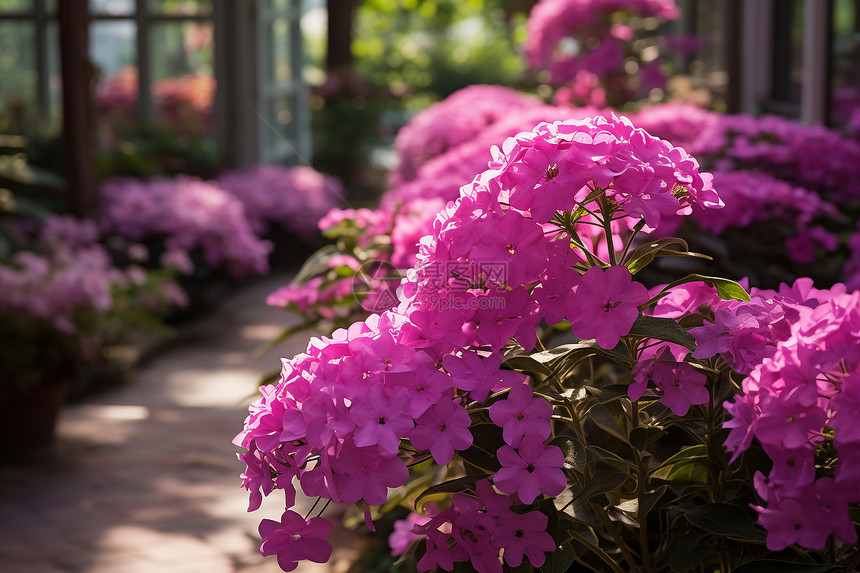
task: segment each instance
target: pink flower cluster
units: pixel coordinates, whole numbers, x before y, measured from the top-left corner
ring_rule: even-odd
[[[56,329],[62,332],[73,333],[77,330],[75,319],[79,309],[107,310],[112,306],[111,285],[122,280],[122,274],[112,266],[107,252],[102,247],[92,246],[73,250],[59,249],[47,256],[31,251],[18,251],[12,258],[11,265],[0,265],[0,316],[23,314],[51,322]]]
[[[528,38],[525,49],[526,62],[531,69],[545,69],[550,72],[551,82],[555,86],[569,85],[557,94],[557,103],[572,103],[603,106],[607,101],[605,87],[620,93],[626,93],[624,62],[630,56],[639,57],[627,47],[633,36],[633,30],[625,24],[611,25],[613,14],[619,12],[657,18],[662,21],[677,19],[679,13],[674,0],[541,0],[532,8],[527,25]],[[638,63],[637,81],[641,82],[640,91],[646,93],[651,89],[664,86],[665,80],[657,60]]]
[[[538,512],[519,514],[511,510],[517,498],[499,494],[487,480],[480,480],[474,487],[475,495],[458,493],[452,496],[450,507],[440,512],[434,505],[428,504],[426,515],[414,514],[394,526],[401,530],[398,536],[392,536],[392,553],[398,555],[404,552],[413,540],[426,539],[427,551],[418,562],[419,569],[425,571],[440,568],[449,571],[453,569],[453,563],[469,561],[476,571],[487,573],[500,573],[504,570],[498,559],[499,552],[504,548],[504,560],[510,567],[519,567],[526,559],[537,568],[545,564],[545,553],[555,550],[555,542],[546,530],[548,519],[545,514]],[[452,538],[454,542],[452,547],[447,540]]]
[[[702,110],[696,107],[676,104],[666,104],[645,109],[631,117],[635,124],[661,137],[670,138],[717,171],[743,170],[764,172],[772,176],[820,194],[824,200],[838,202],[860,198],[860,180],[857,176],[860,163],[860,143],[843,137],[837,132],[821,126],[809,126],[784,118],[773,116],[726,115]]]
[[[756,506],[760,523],[768,530],[767,547],[776,552],[794,543],[821,549],[830,535],[849,543],[857,542],[857,534],[849,516],[847,504],[860,502],[860,425],[860,292],[848,294],[840,284],[828,291],[814,289],[810,279],[800,279],[791,287],[783,285],[779,291],[757,291],[751,305],[732,305],[717,312],[717,324],[704,326],[696,335],[701,357],[717,352],[748,374],[736,399],[724,405],[733,418],[723,425],[731,430],[726,445],[736,456],[757,440],[774,463],[767,476],[757,473],[754,485],[765,506]]]
[[[393,175],[395,182],[409,181],[415,178],[418,167],[430,159],[446,152],[473,138],[489,126],[517,112],[539,105],[539,100],[505,87],[489,85],[473,85],[459,90],[441,102],[432,105],[420,113],[398,132],[394,145],[400,159],[399,164]]]
[[[137,280],[134,270],[123,271],[114,266],[109,253],[98,241],[98,229],[94,222],[67,216],[51,216],[43,222],[32,244],[32,250],[21,250],[12,255],[10,264],[0,265],[0,316],[21,315],[47,321],[58,331],[71,334],[78,333],[79,314],[83,309],[102,313],[114,307],[114,290]]]
[[[119,179],[106,182],[101,189],[102,207],[100,225],[104,233],[119,235],[137,241],[153,237],[164,237],[165,250],[189,252],[199,250],[206,265],[213,268],[223,266],[231,275],[239,277],[251,274],[265,274],[268,270],[268,256],[271,246],[253,233],[239,200],[215,185],[191,177],[181,177],[176,179],[147,181],[132,179]]]
[[[470,561],[478,571],[502,571],[498,552],[504,546],[506,563],[517,567],[525,558],[540,567],[552,541],[546,532],[546,516],[532,509],[542,495],[557,496],[566,486],[563,452],[552,443],[551,404],[533,393],[524,374],[501,369],[501,350],[514,338],[526,351],[534,348],[538,323],[571,320],[573,334],[610,350],[629,332],[649,294],[616,259],[621,242],[597,241],[604,227],[612,238],[641,222],[655,227],[663,216],[690,212],[693,205],[716,208],[722,203],[693,157],[614,116],[541,124],[506,140],[501,148],[493,148],[491,167],[462,188],[460,198],[436,215],[431,234],[421,238],[417,262],[403,283],[398,307],[334,332],[331,338],[313,338],[304,353],[284,362],[280,383],[263,388],[234,444],[246,448],[243,485],[251,494],[250,511],[259,508],[264,494],[283,489],[288,510],[295,504],[296,482],[305,494],[348,503],[384,504],[390,488],[402,486],[409,477],[408,462],[432,458],[438,465],[447,465],[474,443],[474,424],[485,423],[502,430],[494,461],[486,462],[488,482],[475,488],[476,495],[455,496],[450,507],[411,530],[424,538],[426,552],[419,566],[423,571],[439,566],[451,571],[454,561]],[[555,212],[573,213],[579,207],[591,213],[565,225]],[[330,224],[353,224],[346,213],[329,216]],[[525,504],[531,512],[507,512],[513,503]],[[273,528],[261,528],[265,547],[269,546]],[[302,539],[301,524],[293,519],[293,539]]]
[[[213,129],[213,105],[216,86],[215,80],[208,74],[196,73],[176,78],[169,78],[153,82],[152,89],[156,107],[156,117],[167,125],[176,133],[184,136],[198,138],[211,136]],[[138,76],[136,68],[129,66],[106,78],[100,84],[95,95],[97,112],[110,124],[126,121],[137,116],[138,84]]]
[[[264,234],[273,223],[284,230],[305,238],[312,238],[317,232],[317,222],[342,199],[343,189],[339,181],[305,166],[289,167],[267,165],[230,171],[221,174],[214,183],[240,201],[253,231],[259,235]]]
[[[759,171],[718,171],[714,173],[714,182],[727,206],[718,212],[695,210],[692,217],[702,229],[714,234],[719,234],[729,227],[745,228],[757,223],[773,220],[781,221],[796,229],[806,229],[818,218],[840,219],[839,211],[834,205],[821,199],[819,195],[807,189],[793,185]]]

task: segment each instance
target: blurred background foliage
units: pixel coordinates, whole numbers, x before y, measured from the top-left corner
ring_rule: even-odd
[[[363,0],[356,10],[352,54],[354,59],[352,72],[346,77],[327,77],[324,72],[325,38],[306,37],[307,79],[315,85],[311,101],[314,144],[314,167],[323,172],[335,173],[348,182],[355,202],[372,204],[385,187],[385,172],[394,166],[390,146],[397,132],[415,113],[471,84],[498,84],[525,89],[535,84],[524,66],[521,51],[525,38],[525,22],[534,0]]]

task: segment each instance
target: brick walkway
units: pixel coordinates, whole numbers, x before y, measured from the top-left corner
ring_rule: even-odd
[[[277,275],[237,293],[206,318],[183,327],[177,339],[139,370],[132,384],[65,408],[59,426],[59,440],[53,452],[26,464],[0,465],[0,571],[7,573],[226,573],[231,572],[260,573],[280,571],[273,557],[261,558],[256,526],[261,517],[278,518],[280,498],[264,500],[263,509],[248,515],[246,491],[239,489],[241,467],[231,441],[240,428],[260,375],[279,367],[278,357],[303,350],[308,337],[302,336],[255,360],[249,354],[255,347],[276,335],[286,325],[286,316],[264,306],[265,295],[288,279]],[[354,533],[336,530],[331,540],[336,550],[329,565],[302,564],[299,573],[336,573],[345,570],[354,554]]]

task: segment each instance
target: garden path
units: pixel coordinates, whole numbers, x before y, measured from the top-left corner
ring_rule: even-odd
[[[265,295],[290,279],[281,273],[259,281],[234,294],[204,318],[183,326],[167,348],[141,367],[129,385],[65,407],[59,423],[57,444],[51,452],[26,464],[0,465],[0,571],[7,573],[273,573],[280,570],[274,558],[259,556],[258,520],[280,517],[279,499],[266,499],[260,511],[246,514],[247,493],[239,487],[240,466],[231,439],[240,429],[260,375],[279,367],[278,357],[303,351],[308,338],[302,334],[258,358],[251,358],[252,350],[281,331],[290,319],[264,305]],[[335,550],[329,565],[301,563],[298,573],[336,573],[345,571],[354,554],[355,534],[336,529],[331,540]],[[299,506],[310,507],[306,500],[299,500]]]

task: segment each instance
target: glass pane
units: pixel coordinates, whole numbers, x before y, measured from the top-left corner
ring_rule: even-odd
[[[46,0],[45,4],[47,13],[50,14],[55,14],[57,10],[57,0]]]
[[[292,76],[290,54],[290,22],[285,18],[277,18],[270,26],[269,60],[271,64],[269,71],[269,78],[274,85],[283,85],[289,83]]]
[[[210,14],[212,11],[212,0],[148,0],[149,9],[152,13],[174,15],[187,15]]]
[[[122,15],[133,15],[135,11],[135,0],[90,0],[90,10],[95,14]]]
[[[280,160],[290,155],[292,151],[291,137],[293,118],[290,99],[284,95],[272,99],[266,111],[266,123],[264,127],[266,149],[263,153],[268,161]]]
[[[31,113],[37,112],[37,77],[34,36],[35,31],[33,23],[13,21],[0,21],[0,84],[0,131],[20,129]]]
[[[33,0],[0,0],[0,14],[7,12],[28,12],[33,10]]]
[[[214,131],[213,105],[215,92],[215,80],[213,76],[213,47],[212,25],[208,23],[192,22],[166,22],[152,27],[152,55],[153,78],[152,93],[156,108],[156,115],[178,132],[191,137],[210,137]]]
[[[136,27],[132,21],[95,21],[90,26],[90,57],[98,69],[98,81],[96,89],[96,112],[98,117],[100,140],[104,145],[109,146],[117,134],[132,125],[137,115],[138,95],[138,77],[136,57]]]
[[[860,124],[860,11],[855,0],[834,0],[833,7],[832,49],[831,74],[832,97],[831,108],[834,116],[832,120],[838,124],[851,120],[852,126]]]

